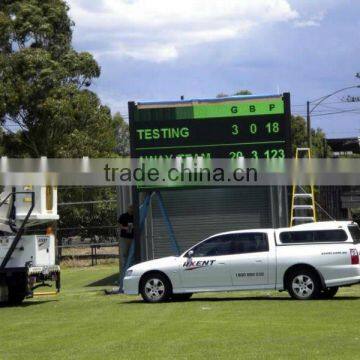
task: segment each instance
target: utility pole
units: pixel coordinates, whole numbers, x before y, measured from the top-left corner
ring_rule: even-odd
[[[307,126],[307,138],[308,148],[311,149],[312,140],[311,137],[311,126],[310,109],[310,103],[311,102],[307,101],[307,120],[306,118]]]
[[[307,138],[308,148],[311,148],[312,143],[311,134],[311,113],[324,101],[330,97],[336,94],[345,90],[356,88],[360,88],[360,85],[352,85],[354,86],[349,86],[338,90],[328,95],[322,97],[318,99],[311,101],[307,101],[307,120],[306,118],[307,126]],[[311,110],[310,109],[310,104],[314,104]],[[360,78],[360,73],[359,73],[355,76]]]

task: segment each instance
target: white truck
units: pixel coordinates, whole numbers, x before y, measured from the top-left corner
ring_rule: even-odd
[[[332,298],[340,287],[360,283],[360,265],[359,261],[360,245],[360,229],[356,223],[348,221],[332,221],[298,225],[290,228],[245,230],[221,233],[210,237],[195,245],[178,257],[173,256],[149,261],[135,265],[127,270],[124,280],[124,293],[132,295],[141,294],[144,301],[154,303],[171,299],[178,300],[188,300],[193,293],[204,292],[251,290],[271,290],[288,291],[292,298],[303,300],[321,298]]]
[[[19,304],[27,297],[32,297],[36,288],[55,286],[55,291],[47,292],[38,292],[38,295],[45,295],[54,294],[60,291],[60,268],[55,262],[55,238],[53,234],[45,230],[40,234],[25,234],[32,227],[38,225],[44,225],[58,220],[57,207],[57,190],[53,187],[34,187],[29,185],[24,187],[6,187],[0,195],[0,304]]]

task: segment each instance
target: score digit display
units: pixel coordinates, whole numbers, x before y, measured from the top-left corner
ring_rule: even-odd
[[[201,156],[205,158],[284,158],[291,157],[290,124],[290,94],[286,93],[282,95],[268,96],[246,96],[217,99],[164,102],[129,103],[129,110],[131,141],[131,156],[135,158],[161,158],[194,157]]]

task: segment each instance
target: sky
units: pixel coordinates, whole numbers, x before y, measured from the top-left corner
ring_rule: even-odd
[[[360,80],[354,76],[360,69],[360,44],[358,40],[360,32],[360,1],[346,0],[139,0],[68,0],[70,15],[75,22],[74,35],[74,47],[79,51],[90,51],[102,67],[101,77],[95,80],[93,88],[113,112],[119,111],[127,119],[127,101],[154,100],[178,100],[182,94],[186,99],[215,97],[219,93],[232,94],[241,89],[251,90],[255,94],[273,94],[285,92],[291,92],[292,113],[305,116],[307,100],[311,101],[348,86],[360,85]],[[360,103],[345,103],[342,99],[348,95],[360,97],[360,89],[350,89],[331,97],[314,110],[312,118],[312,127],[321,127],[329,138],[337,137],[360,136]]]

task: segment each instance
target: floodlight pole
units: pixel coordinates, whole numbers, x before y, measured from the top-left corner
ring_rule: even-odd
[[[307,140],[308,146],[310,149],[312,144],[311,125],[311,113],[324,101],[330,97],[340,92],[350,89],[356,88],[360,88],[360,85],[354,85],[352,86],[346,87],[335,91],[330,94],[314,100],[312,101],[307,101],[307,116],[306,120],[307,124]],[[311,104],[315,104],[314,105],[311,109],[310,106]]]

